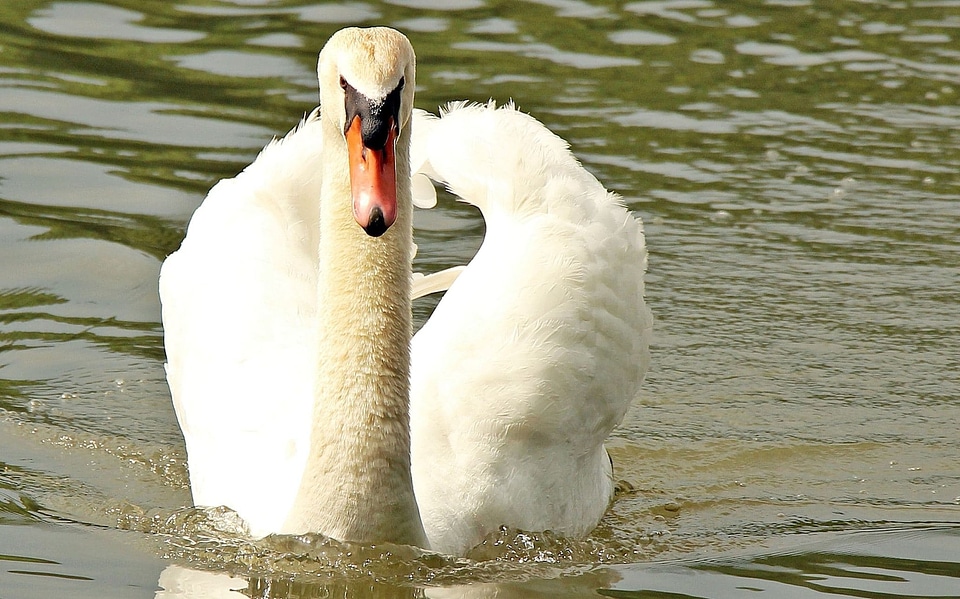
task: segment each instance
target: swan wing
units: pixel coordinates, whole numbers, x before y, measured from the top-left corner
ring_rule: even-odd
[[[316,110],[291,133],[267,146],[253,163],[236,177],[218,182],[194,214],[181,247],[163,263],[160,280],[167,376],[176,413],[185,438],[194,503],[200,506],[229,505],[245,519],[256,537],[281,527],[298,488],[306,460],[313,403],[313,374],[315,367],[316,260],[320,187],[318,162],[322,142]]]
[[[646,370],[652,318],[643,301],[646,252],[641,223],[574,158],[564,142],[531,117],[512,108],[456,104],[438,118],[417,112],[412,155],[420,170],[481,210],[487,231],[477,255],[452,283],[433,314],[412,341],[411,416],[414,485],[425,527],[433,549],[454,553],[465,551],[501,525],[580,536],[592,530],[606,509],[613,489],[610,464],[602,443],[622,418],[637,393]]]
[[[442,271],[425,275],[421,273],[414,273],[413,278],[413,282],[411,295],[412,299],[417,299],[426,295],[447,290],[465,268],[463,265],[446,269]]]

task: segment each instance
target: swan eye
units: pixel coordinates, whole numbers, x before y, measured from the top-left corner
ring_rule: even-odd
[[[341,88],[345,90],[348,86],[348,84],[346,80],[343,76],[339,76],[339,84]]]

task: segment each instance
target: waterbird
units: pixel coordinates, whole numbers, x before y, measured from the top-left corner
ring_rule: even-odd
[[[609,506],[615,485],[604,442],[636,396],[648,366],[652,317],[643,300],[647,256],[641,221],[574,158],[566,142],[512,105],[451,103],[437,116],[414,109],[415,53],[406,36],[390,28],[345,28],[332,36],[319,54],[320,105],[282,139],[272,141],[239,175],[216,183],[193,215],[181,247],[164,261],[159,279],[168,384],[185,443],[193,502],[198,506],[228,506],[244,519],[251,535],[318,533],[346,541],[403,543],[461,555],[502,526],[579,537],[591,532]],[[480,210],[487,227],[481,247],[468,264],[424,276],[413,273],[413,208],[437,202],[433,180]],[[432,292],[445,292],[430,318],[412,338],[411,302]]]

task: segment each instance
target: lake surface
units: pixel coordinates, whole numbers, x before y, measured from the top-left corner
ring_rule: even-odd
[[[279,1],[87,2],[16,0],[0,7],[0,597],[537,597],[941,597],[960,594],[960,1],[660,1],[656,2],[441,0],[322,3]],[[183,445],[164,380],[157,276],[161,260],[179,246],[189,217],[213,182],[238,173],[273,136],[283,134],[316,105],[315,55],[330,34],[345,24],[388,24],[406,31],[418,52],[418,107],[433,111],[451,99],[514,101],[568,140],[577,157],[645,221],[650,259],[647,292],[656,319],[652,366],[642,393],[610,443],[617,478],[628,483],[595,534],[582,542],[504,530],[466,559],[447,559],[402,548],[344,546],[316,537],[270,539],[254,544],[212,529],[230,516],[190,510]],[[483,222],[472,209],[443,196],[437,209],[417,214],[418,269],[431,271],[467,261],[482,239]],[[432,306],[428,301],[416,307],[421,322]]]

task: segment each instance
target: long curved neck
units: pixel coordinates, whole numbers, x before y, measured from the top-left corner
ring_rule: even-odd
[[[381,238],[368,237],[353,217],[345,144],[335,125],[324,119],[323,175],[320,217],[318,300],[320,343],[310,455],[298,495],[284,529],[287,533],[318,532],[343,540],[425,545],[425,538],[414,494],[410,472],[409,387],[411,320],[412,201],[409,180],[409,126],[402,132],[397,142],[398,215],[395,223]]]

